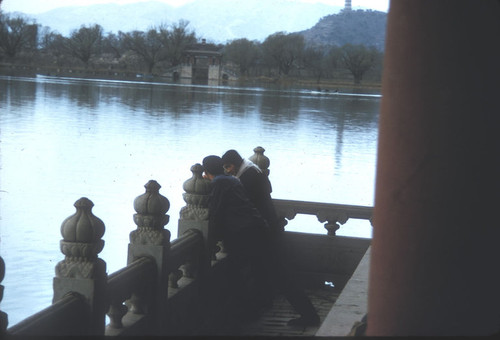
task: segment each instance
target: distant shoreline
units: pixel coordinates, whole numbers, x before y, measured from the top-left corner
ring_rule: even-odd
[[[71,68],[39,67],[28,65],[20,65],[4,63],[0,65],[0,75],[11,76],[15,76],[36,77],[37,74],[46,76],[61,77],[85,78],[90,79],[113,80],[133,81],[142,82],[152,82],[175,83],[171,78],[157,75],[146,75],[130,71],[112,70],[88,70]],[[326,79],[318,81],[310,78],[286,77],[276,78],[261,76],[259,77],[241,77],[239,80],[230,82],[231,84],[248,85],[276,84],[280,85],[327,92],[332,91],[346,89],[368,89],[372,91],[381,91],[381,82],[366,81],[359,84],[354,84],[352,80],[346,79]]]

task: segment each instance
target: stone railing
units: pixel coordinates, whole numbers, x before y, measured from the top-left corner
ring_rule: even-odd
[[[192,177],[183,183],[185,207],[181,209],[178,224],[178,238],[170,242],[170,230],[163,228],[169,223],[169,200],[159,193],[161,186],[153,179],[145,185],[146,192],[134,200],[134,219],[137,229],[131,232],[128,250],[127,266],[111,274],[106,274],[106,263],[98,257],[104,246],[103,236],[105,232],[104,222],[92,213],[93,202],[84,196],[75,202],[76,212],[62,222],[60,248],[65,258],[56,265],[56,275],[53,282],[54,292],[52,305],[7,329],[7,315],[0,311],[0,334],[23,335],[188,335],[202,319],[217,313],[217,304],[224,295],[224,283],[225,254],[221,243],[217,244],[208,226],[208,195],[210,191],[210,182],[202,177],[203,167],[198,163],[191,167]],[[350,218],[371,219],[372,208],[334,204],[328,204],[274,199],[279,217],[291,220],[298,214],[316,215],[320,222],[325,222],[330,235]],[[319,252],[335,248],[335,238],[312,234],[310,242],[292,235],[289,239],[297,263],[302,269],[313,268],[312,261],[319,271],[329,271],[333,262],[338,267],[339,262],[332,257],[326,259],[324,265],[312,258],[322,257]],[[263,155],[265,150],[261,147],[256,147],[251,158],[268,176],[269,159]],[[4,278],[5,264],[0,257],[0,283]],[[308,245],[317,242],[322,236],[324,245],[320,247]],[[345,277],[352,270],[341,267],[340,270]],[[337,258],[341,258],[343,253],[352,251],[339,249]],[[4,287],[0,284],[0,302]],[[110,321],[106,326],[106,315]]]
[[[371,221],[373,212],[373,207],[336,204],[334,204],[313,202],[273,199],[273,202],[279,217],[284,220],[284,224],[289,220],[293,219],[298,214],[315,215],[320,223],[326,222],[324,226],[329,236],[334,236],[337,229],[339,229],[341,224],[345,224],[350,219],[361,219]]]
[[[8,329],[7,334],[12,335],[32,336],[41,335],[61,336],[76,335],[85,335],[89,333],[87,327],[90,323],[90,317],[91,315],[89,306],[84,296],[80,294],[71,292],[67,294],[59,300],[48,307],[29,317],[13,326]]]
[[[282,219],[283,226],[287,224],[287,220],[291,220],[299,214],[312,215],[316,216],[319,222],[323,223],[326,222],[324,226],[329,236],[334,236],[336,231],[340,228],[340,225],[344,224],[350,219],[360,219],[372,222],[373,207],[313,202],[288,200],[276,199],[272,199],[279,218]],[[268,157],[264,155],[265,149],[260,146],[253,149],[254,154],[248,159],[257,164],[264,174],[269,175],[269,171],[270,161]]]
[[[170,232],[163,227],[169,222],[169,217],[166,213],[170,205],[168,199],[159,193],[160,185],[155,181],[149,181],[145,186],[146,192],[134,200],[136,230],[131,232],[128,254],[127,266],[109,275],[106,272],[106,263],[97,256],[104,246],[103,236],[105,231],[104,223],[92,213],[93,202],[84,197],[75,202],[76,213],[64,220],[61,227],[61,251],[66,257],[57,264],[54,282],[54,296],[52,305],[6,330],[9,335],[124,335],[137,334],[148,335],[168,334],[164,320],[169,311],[170,299],[203,274],[212,262],[205,248],[203,233],[196,229],[196,223],[186,219],[186,223],[191,222],[191,229],[181,231],[179,238],[170,243]],[[186,181],[187,195],[206,195],[209,185],[200,188],[199,182],[192,191],[188,186],[193,180],[207,181],[201,178],[201,166],[197,165],[193,171],[193,178]],[[205,209],[199,204],[206,202],[205,198],[199,202],[189,202],[187,210],[199,212]],[[0,263],[0,279],[3,279],[4,267],[3,259]],[[198,214],[198,220],[203,222],[203,218],[208,218],[208,214]],[[1,319],[4,333],[6,328],[6,315]],[[106,314],[109,318],[109,324],[105,326]]]

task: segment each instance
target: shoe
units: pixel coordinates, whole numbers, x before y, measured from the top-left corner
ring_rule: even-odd
[[[315,315],[311,316],[302,316],[298,318],[292,319],[287,322],[288,326],[301,327],[315,326],[319,326],[320,324],[320,319],[318,315]]]

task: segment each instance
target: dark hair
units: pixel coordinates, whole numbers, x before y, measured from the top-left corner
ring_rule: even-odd
[[[222,157],[222,160],[224,164],[232,164],[238,166],[242,163],[243,159],[240,155],[236,150],[231,149],[231,150],[226,151]]]
[[[205,171],[215,176],[222,174],[224,174],[223,162],[222,160],[219,156],[211,155],[204,158],[202,163]]]

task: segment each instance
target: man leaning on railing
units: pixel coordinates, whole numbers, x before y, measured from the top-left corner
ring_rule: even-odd
[[[272,305],[272,296],[273,290],[279,288],[296,311],[302,315],[298,318],[290,320],[288,325],[302,327],[318,325],[320,320],[316,310],[307,296],[296,284],[286,267],[281,255],[276,229],[271,231],[267,222],[248,198],[247,193],[240,180],[232,176],[225,175],[222,160],[219,156],[207,156],[203,161],[206,177],[212,181],[212,191],[209,203],[210,228],[221,228],[220,232],[229,256],[232,260],[233,271],[237,272],[246,262],[250,262],[253,276],[257,284],[257,294],[252,302],[256,308],[261,307],[254,302],[259,300],[263,307]],[[235,282],[236,287],[243,283]]]
[[[270,228],[268,235],[270,244],[270,260],[273,268],[272,275],[275,287],[279,287],[279,289],[292,306],[302,317],[289,320],[288,325],[301,327],[312,326],[319,324],[319,317],[312,303],[303,290],[292,276],[289,266],[289,262],[285,257],[285,250],[283,242],[284,221],[280,221],[277,214],[271,197],[272,187],[268,177],[269,169],[266,173],[249,159],[244,159],[236,150],[230,149],[222,157],[225,172],[239,178],[248,195],[250,200],[267,222]],[[266,165],[269,166],[269,161],[266,157],[262,155],[264,148],[258,147],[253,150],[257,153],[260,149],[260,156],[266,158]]]

